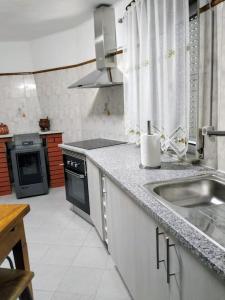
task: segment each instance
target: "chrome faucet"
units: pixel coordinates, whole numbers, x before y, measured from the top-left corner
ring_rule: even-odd
[[[202,135],[204,136],[208,135],[209,136],[225,136],[225,131],[214,130],[214,127],[212,126],[206,126],[202,128]]]

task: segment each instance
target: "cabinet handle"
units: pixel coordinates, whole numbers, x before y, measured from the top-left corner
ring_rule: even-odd
[[[175,276],[175,273],[170,273],[170,249],[171,247],[175,247],[175,244],[170,244],[170,241],[168,237],[166,237],[166,254],[167,264],[166,262],[167,268],[167,283],[170,284],[170,278],[171,276]]]
[[[159,236],[165,233],[163,232],[159,232],[159,227],[157,227],[156,230],[156,261],[157,269],[159,269],[159,264],[165,260],[160,260],[159,257]]]

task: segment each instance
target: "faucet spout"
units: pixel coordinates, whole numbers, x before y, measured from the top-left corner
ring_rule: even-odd
[[[208,135],[209,136],[225,136],[225,131],[223,130],[214,130],[214,127],[212,126],[206,126],[202,128],[202,135],[204,136]]]

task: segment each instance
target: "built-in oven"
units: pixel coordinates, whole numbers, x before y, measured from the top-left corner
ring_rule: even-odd
[[[64,160],[65,184],[66,195],[66,199],[73,204],[73,207],[76,212],[88,221],[90,222],[90,208],[89,204],[88,183],[86,165],[86,160],[84,156],[78,153],[65,154],[65,152],[63,156]]]

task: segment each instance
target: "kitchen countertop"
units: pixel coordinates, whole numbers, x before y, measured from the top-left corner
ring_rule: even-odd
[[[109,177],[140,206],[162,226],[169,233],[176,237],[180,244],[193,253],[205,265],[216,272],[221,279],[225,280],[225,249],[191,224],[173,210],[159,201],[153,193],[146,190],[143,186],[148,183],[159,181],[164,181],[178,178],[182,178],[199,175],[212,173],[216,173],[216,171],[199,166],[177,161],[175,158],[165,154],[161,156],[161,169],[149,170],[139,168],[140,160],[140,148],[129,144],[91,150],[85,151],[81,149],[61,144],[61,147],[71,151],[83,153]]]
[[[40,131],[39,133],[38,131],[39,135],[47,135],[56,134],[60,134],[64,132],[61,131]],[[15,137],[14,136],[14,134],[7,134],[5,135],[0,135],[0,139],[11,138]]]
[[[39,135],[47,135],[56,134],[60,134],[64,132],[60,131],[55,131],[49,130],[51,131],[41,131],[40,130]]]
[[[11,138],[13,137],[13,134],[7,134],[3,135],[0,135],[0,139]]]

